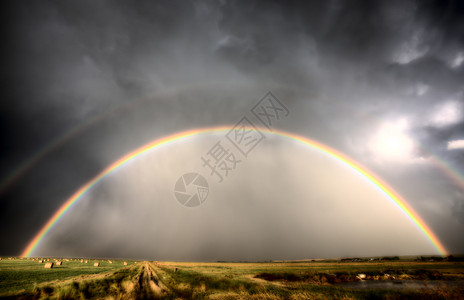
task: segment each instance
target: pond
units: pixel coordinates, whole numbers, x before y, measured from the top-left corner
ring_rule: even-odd
[[[332,285],[343,287],[345,288],[360,289],[421,289],[425,288],[434,289],[442,288],[444,289],[449,288],[464,287],[464,280],[455,281],[439,280],[424,280],[426,281],[418,280],[362,280],[364,281],[350,282],[336,283]]]

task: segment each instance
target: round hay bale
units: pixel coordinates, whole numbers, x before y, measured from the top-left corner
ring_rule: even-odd
[[[50,263],[46,263],[44,267],[45,268],[49,268],[49,269],[53,268],[54,263],[52,262]]]

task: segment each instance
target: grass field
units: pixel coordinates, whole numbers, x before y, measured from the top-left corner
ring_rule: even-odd
[[[31,292],[35,287],[40,286],[45,283],[51,286],[73,278],[77,280],[80,278],[88,277],[99,274],[110,273],[120,269],[124,266],[122,261],[116,261],[111,264],[106,261],[98,260],[101,263],[99,267],[92,266],[97,260],[88,260],[88,263],[80,263],[81,260],[63,261],[61,266],[54,265],[52,269],[45,269],[44,266],[47,261],[40,263],[36,260],[19,259],[11,260],[4,258],[0,261],[0,296],[5,295],[18,294],[24,292]],[[50,259],[50,263],[55,260]]]
[[[464,299],[464,264],[460,262],[426,262],[404,261],[378,262],[277,262],[255,263],[230,263],[156,262],[130,261],[126,267],[122,261],[116,261],[98,260],[101,266],[93,267],[94,260],[89,260],[87,264],[75,260],[63,261],[62,265],[47,269],[36,260],[3,258],[0,262],[0,297],[47,299],[86,299],[90,298],[129,299],[157,298],[170,299],[353,299]],[[363,274],[363,280],[358,279]]]

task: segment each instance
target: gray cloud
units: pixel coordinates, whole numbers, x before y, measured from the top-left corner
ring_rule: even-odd
[[[462,150],[446,150],[447,141],[463,138],[463,118],[446,126],[435,126],[428,121],[439,106],[451,100],[463,104],[464,65],[456,60],[464,50],[463,7],[460,1],[360,1],[349,3],[342,1],[306,2],[222,1],[141,1],[134,3],[119,1],[46,1],[38,3],[14,3],[9,6],[8,48],[4,53],[5,101],[0,102],[0,123],[5,147],[1,149],[1,178],[8,178],[17,167],[44,147],[58,141],[39,161],[2,193],[1,229],[10,242],[0,248],[3,254],[17,254],[60,204],[91,177],[126,153],[156,138],[187,129],[235,123],[268,91],[272,90],[291,109],[291,116],[277,124],[279,128],[310,137],[350,155],[373,170],[403,195],[417,209],[453,252],[462,252],[464,246],[456,234],[463,229],[460,214],[462,191],[431,163],[381,162],[367,144],[383,124],[405,118],[411,124],[405,133],[418,144],[411,155],[416,159],[436,155],[460,171],[464,170]],[[386,246],[390,240],[388,228],[404,222],[386,215],[384,238],[379,238],[375,247],[367,246],[361,236],[352,235],[338,252],[300,240],[307,231],[294,229],[308,216],[299,214],[297,207],[306,205],[302,197],[307,194],[315,198],[311,204],[333,212],[334,220],[348,216],[336,208],[344,205],[341,194],[333,196],[335,201],[322,200],[331,193],[330,177],[341,173],[335,167],[318,189],[309,190],[299,181],[295,168],[285,166],[295,163],[285,155],[287,148],[274,142],[262,157],[250,158],[250,164],[267,165],[266,172],[287,178],[284,192],[294,191],[294,207],[284,207],[285,216],[279,221],[282,227],[272,227],[272,220],[280,209],[275,177],[259,173],[257,186],[250,185],[249,176],[232,181],[214,201],[233,204],[238,195],[242,200],[230,212],[221,214],[223,223],[214,223],[215,209],[193,213],[169,206],[166,210],[175,215],[172,220],[153,221],[143,208],[154,208],[153,194],[164,195],[158,203],[173,202],[170,183],[185,171],[161,169],[165,182],[155,191],[142,184],[143,193],[129,193],[140,184],[121,170],[122,182],[108,182],[93,191],[60,225],[44,244],[42,251],[76,255],[112,255],[107,249],[120,249],[113,254],[124,256],[138,255],[150,257],[157,245],[153,240],[139,239],[133,231],[144,224],[149,236],[159,236],[163,243],[158,254],[167,256],[170,245],[183,245],[173,257],[180,260],[191,248],[191,259],[217,259],[216,253],[224,253],[224,257],[259,259],[285,257],[300,258],[309,253],[319,256],[365,254],[396,251]],[[206,222],[197,224],[204,229],[218,226],[201,244],[188,237],[173,238],[185,219],[190,221],[199,212],[204,213]],[[325,241],[321,234],[311,231],[322,223],[326,234],[339,236],[340,223],[331,227],[323,219],[308,231],[313,239]],[[252,243],[249,253],[242,253],[232,245],[234,241]],[[416,240],[412,249],[417,252],[430,250]],[[125,223],[124,214],[139,218],[136,224]],[[355,219],[345,219],[348,228],[360,226]],[[263,198],[271,198],[272,208],[262,208]],[[132,175],[138,180],[144,168],[140,165]],[[174,151],[166,160],[182,159],[184,154],[175,155]],[[163,221],[171,225],[169,231],[160,231]],[[105,243],[93,243],[103,235],[109,235]],[[289,246],[285,249],[274,245],[285,240]],[[415,235],[404,234],[398,244]],[[354,214],[366,211],[348,206]],[[259,224],[248,234],[252,220]],[[219,236],[231,236],[230,240],[218,241]],[[243,223],[231,226],[240,215]],[[410,251],[398,246],[399,255]],[[125,235],[132,243],[121,243]],[[288,230],[296,230],[290,237],[285,234]],[[356,252],[361,244],[366,251]]]

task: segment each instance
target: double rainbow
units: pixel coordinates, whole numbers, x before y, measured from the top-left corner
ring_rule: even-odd
[[[82,196],[99,182],[106,176],[139,156],[152,150],[157,149],[165,145],[191,137],[203,134],[232,130],[232,126],[217,127],[197,129],[182,132],[157,139],[131,152],[120,158],[97,175],[78,190],[57,210],[25,248],[21,256],[26,257],[31,256],[40,243],[47,234],[57,223],[62,218],[64,214],[72,208]],[[397,192],[365,167],[347,156],[325,145],[311,139],[288,132],[263,128],[260,128],[256,130],[266,133],[276,135],[297,141],[329,156],[350,167],[353,171],[360,175],[373,184],[395,204],[419,229],[441,255],[445,255],[448,253],[446,249],[433,232],[421,218],[407,203]]]

